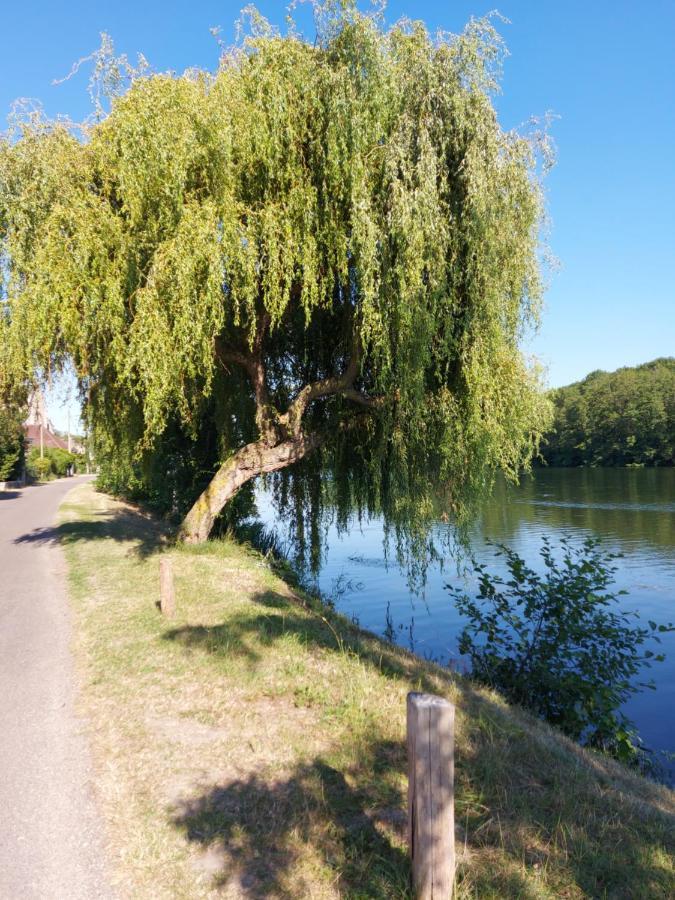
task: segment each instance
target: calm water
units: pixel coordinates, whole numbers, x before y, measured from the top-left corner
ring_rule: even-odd
[[[539,552],[544,534],[554,542],[564,535],[580,540],[590,535],[599,537],[607,550],[625,554],[617,561],[616,586],[629,592],[621,600],[621,606],[638,611],[643,620],[675,621],[675,469],[543,469],[516,488],[499,485],[472,534],[471,547],[477,559],[499,569],[487,540],[508,543],[534,568],[540,568]],[[430,570],[424,599],[410,595],[405,575],[394,565],[385,565],[381,522],[375,520],[340,537],[329,528],[325,560],[318,581],[322,592],[335,595],[338,608],[372,631],[383,634],[389,614],[399,643],[443,662],[457,661],[457,639],[463,622],[445,588],[446,583],[464,581],[452,559]],[[675,634],[667,634],[659,650],[666,653],[666,662],[654,665],[649,673],[656,683],[657,691],[644,691],[632,699],[626,709],[649,748],[675,752]],[[264,501],[259,504],[263,517],[271,522],[271,510]],[[336,593],[336,586],[351,582],[346,591]],[[474,587],[470,580],[465,582],[469,591]]]

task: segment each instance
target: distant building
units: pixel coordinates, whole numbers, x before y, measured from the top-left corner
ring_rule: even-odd
[[[57,448],[68,451],[68,441],[56,434],[54,428],[47,415],[43,392],[38,389],[32,395],[29,402],[29,409],[27,418],[24,424],[24,431],[26,439],[27,449],[34,447]]]

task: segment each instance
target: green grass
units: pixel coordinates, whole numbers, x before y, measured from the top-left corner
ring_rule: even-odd
[[[196,548],[170,547],[156,521],[84,485],[69,494],[61,509],[60,532],[68,561],[75,618],[75,645],[81,680],[81,711],[90,724],[100,804],[107,823],[111,858],[120,895],[136,898],[276,897],[311,898],[400,898],[409,896],[405,832],[406,810],[405,695],[412,688],[446,695],[457,705],[456,744],[457,897],[463,898],[668,898],[675,895],[675,802],[673,793],[582,749],[496,696],[357,629],[345,619],[295,594],[254,551],[225,540]],[[170,554],[176,577],[177,616],[169,622],[157,612],[159,554]]]

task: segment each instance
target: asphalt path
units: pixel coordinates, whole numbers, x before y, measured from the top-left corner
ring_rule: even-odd
[[[47,898],[54,900],[86,900],[111,896],[105,873],[102,830],[93,795],[93,774],[87,746],[85,723],[77,719],[74,709],[76,686],[70,646],[71,626],[65,582],[65,563],[53,529],[57,509],[64,496],[84,478],[78,477],[0,493],[0,899]]]

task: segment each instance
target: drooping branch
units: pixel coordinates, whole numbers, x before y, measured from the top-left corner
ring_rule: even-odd
[[[279,439],[279,415],[270,398],[262,355],[262,342],[267,325],[264,319],[258,331],[252,348],[248,353],[228,348],[220,338],[216,338],[216,354],[222,364],[236,364],[244,368],[248,375],[253,388],[256,408],[256,423],[259,429],[262,440],[272,447]]]
[[[378,409],[383,407],[387,401],[387,397],[383,395],[375,396],[369,396],[353,388],[347,388],[339,392],[344,398],[370,409]]]
[[[351,355],[344,370],[341,375],[329,377],[306,385],[300,390],[284,415],[280,417],[280,421],[288,430],[292,434],[300,431],[302,419],[307,408],[312,401],[330,396],[340,395],[363,406],[374,408],[384,405],[385,397],[371,397],[355,389],[353,385],[359,373],[362,356],[362,352],[357,338],[355,338]]]
[[[269,393],[267,387],[264,367],[261,357],[253,353],[246,353],[228,348],[218,338],[216,344],[218,357],[222,364],[235,364],[244,368],[249,376],[254,392],[256,406],[264,407],[270,404]]]

